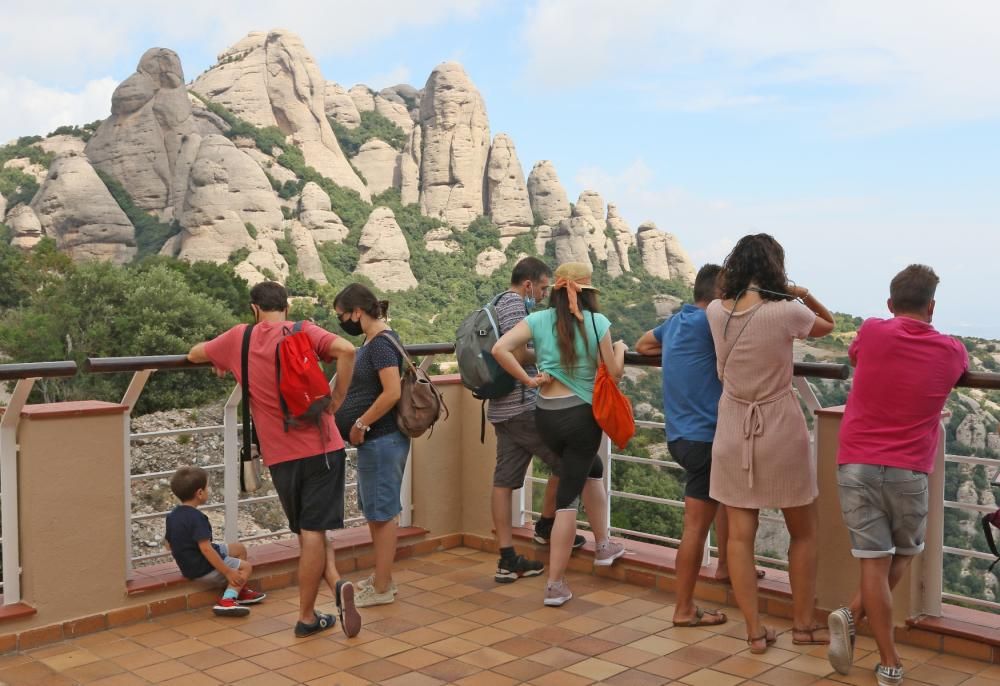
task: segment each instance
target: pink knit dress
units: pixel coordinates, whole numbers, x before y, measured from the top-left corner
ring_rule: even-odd
[[[729,312],[718,299],[707,307],[707,316],[714,340],[719,375],[723,383],[712,455],[710,494],[712,498],[728,506],[752,509],[797,507],[811,503],[818,495],[815,463],[811,456],[806,422],[791,384],[793,372],[792,344],[794,339],[807,337],[817,315],[796,301],[764,301],[733,315],[726,329]]]

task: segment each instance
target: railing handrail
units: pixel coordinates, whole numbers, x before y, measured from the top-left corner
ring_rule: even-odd
[[[147,370],[170,371],[183,370],[209,367],[211,363],[195,363],[188,360],[186,354],[172,355],[141,356],[121,357],[87,357],[83,364],[83,372],[91,373],[137,372]],[[430,355],[449,354],[454,353],[454,343],[434,343],[432,344],[412,344],[403,346],[410,356],[422,357]]]
[[[966,371],[960,378],[956,384],[956,387],[974,388],[981,389],[1000,389],[1000,374],[996,373],[988,372]]]
[[[208,363],[195,363],[188,361],[185,355],[161,355],[157,356],[112,357],[88,357],[83,364],[83,372],[90,373],[133,372],[154,369],[164,371],[198,368],[208,366]],[[814,378],[835,379],[844,380],[850,376],[850,367],[845,364],[806,362],[797,362],[794,366],[794,375]],[[455,347],[453,343],[431,343],[427,344],[411,344],[403,346],[409,355],[419,357],[430,355],[445,355],[454,353]],[[656,356],[646,356],[628,351],[625,358],[626,364],[637,366],[660,367],[660,358]],[[997,388],[1000,388],[1000,375],[984,375],[996,377]]]
[[[0,364],[0,381],[11,381],[29,378],[73,377],[78,371],[76,361],[52,361],[50,362],[22,363]]]

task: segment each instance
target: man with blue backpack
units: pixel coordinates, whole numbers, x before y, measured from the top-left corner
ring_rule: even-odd
[[[463,382],[477,398],[489,401],[486,416],[496,432],[497,450],[491,508],[500,554],[495,579],[497,583],[511,583],[522,577],[537,576],[544,571],[543,563],[527,559],[514,550],[512,532],[512,491],[522,487],[533,456],[541,458],[551,470],[543,501],[541,516],[535,527],[535,541],[548,544],[555,513],[556,467],[559,459],[542,441],[535,424],[536,389],[522,386],[494,362],[489,351],[498,338],[518,324],[548,291],[552,271],[541,259],[525,256],[513,269],[510,288],[467,318],[458,331],[456,350]],[[530,377],[535,375],[534,352],[526,346],[515,355]],[[583,546],[583,536],[577,536],[573,547]]]

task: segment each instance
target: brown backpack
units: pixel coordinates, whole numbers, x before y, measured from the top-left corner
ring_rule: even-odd
[[[411,438],[419,437],[434,425],[443,412],[445,420],[449,417],[449,412],[440,393],[435,387],[425,371],[416,366],[397,340],[386,332],[380,334],[392,343],[403,358],[404,368],[401,374],[401,394],[396,406],[397,424],[400,431]]]

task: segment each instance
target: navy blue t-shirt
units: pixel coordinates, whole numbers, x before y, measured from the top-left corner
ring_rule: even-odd
[[[399,336],[393,330],[386,330],[384,334],[379,334],[360,348],[356,355],[351,382],[345,399],[335,415],[337,426],[344,441],[348,440],[351,428],[383,391],[379,373],[382,369],[392,367],[399,368],[403,363],[403,359],[396,347],[385,336],[391,336],[399,343]],[[398,431],[395,407],[373,423],[365,439],[372,439]]]
[[[189,579],[197,579],[213,571],[214,567],[202,553],[198,545],[200,541],[212,539],[212,528],[207,516],[196,508],[183,504],[175,507],[166,517],[166,530],[165,537],[170,546],[171,552],[183,576]],[[213,547],[221,554],[219,547],[213,543]]]
[[[715,349],[705,310],[686,303],[681,310],[666,320],[654,330],[654,336],[662,345],[663,398],[668,442],[682,438],[691,441],[710,442],[714,440],[722,386],[718,376]]]

